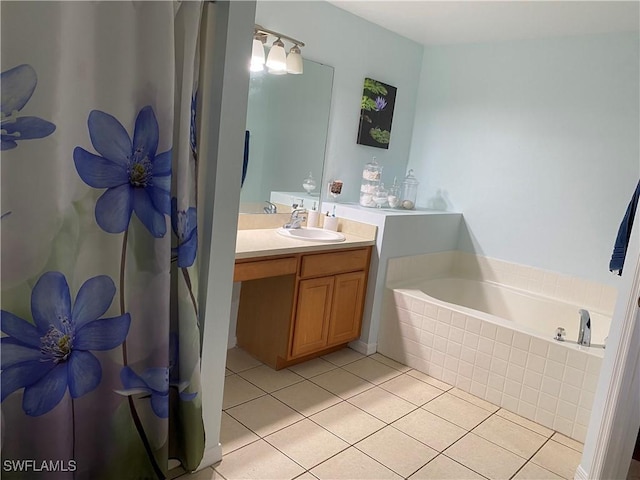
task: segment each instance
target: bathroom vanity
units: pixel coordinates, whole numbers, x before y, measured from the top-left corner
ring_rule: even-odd
[[[236,327],[237,345],[274,369],[280,369],[336,350],[359,338],[374,235],[370,238],[345,233],[345,242],[327,243],[283,238],[272,229],[238,230],[234,282],[242,282]]]

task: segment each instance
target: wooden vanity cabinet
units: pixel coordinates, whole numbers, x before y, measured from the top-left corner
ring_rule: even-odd
[[[370,257],[371,247],[358,248],[296,255],[297,268],[295,275],[276,273],[276,277],[264,278],[264,267],[247,264],[269,261],[280,265],[279,258],[236,264],[236,279],[239,271],[262,271],[260,279],[253,280],[245,278],[241,290],[237,332],[238,345],[272,368],[279,369],[338,349],[359,337],[360,333]]]

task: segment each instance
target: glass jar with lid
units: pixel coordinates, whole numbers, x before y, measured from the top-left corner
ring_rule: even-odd
[[[394,181],[392,186],[388,190],[388,203],[389,207],[394,208],[399,208],[401,204],[400,186],[397,181],[397,177],[394,177]]]
[[[305,191],[309,194],[312,194],[313,190],[317,189],[316,188],[316,182],[314,178],[313,177],[312,172],[309,172],[309,173],[308,177],[304,180],[302,186]]]
[[[373,199],[373,196],[381,182],[382,169],[383,167],[378,164],[375,157],[373,157],[372,161],[366,164],[363,170],[361,187],[360,192],[360,205],[367,207],[376,207],[376,204]]]
[[[413,169],[410,169],[407,175],[402,183],[401,194],[401,200],[400,204],[401,208],[411,210],[415,208],[416,201],[417,195],[417,188],[419,183],[417,179],[414,175]]]

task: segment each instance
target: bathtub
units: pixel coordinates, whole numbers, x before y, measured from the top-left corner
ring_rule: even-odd
[[[440,300],[445,304],[457,306],[463,313],[472,314],[482,311],[490,316],[486,317],[495,323],[545,338],[553,337],[558,326],[564,328],[566,333],[567,346],[574,349],[579,347],[568,342],[577,342],[579,325],[579,310],[583,306],[557,300],[500,284],[463,278],[450,277],[421,281],[406,292],[418,298],[424,293],[424,297]],[[604,346],[611,320],[611,316],[591,309],[591,343]],[[602,357],[603,350],[599,348],[591,352]]]
[[[592,344],[603,344],[607,335],[616,294],[608,287],[574,279],[569,280],[558,274],[459,252],[434,254],[390,260],[378,344],[379,352],[420,371],[579,441],[584,441],[604,351],[603,347],[584,347],[576,344],[579,322],[578,309],[586,307],[591,313]],[[525,288],[522,278],[550,280],[553,275],[556,291],[552,292],[541,283],[539,288]],[[562,326],[566,331],[566,342],[554,341],[555,328]],[[570,294],[564,291],[564,284],[573,286]]]

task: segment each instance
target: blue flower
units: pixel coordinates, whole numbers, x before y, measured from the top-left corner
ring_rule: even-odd
[[[137,375],[130,367],[124,366],[120,373],[120,378],[125,390],[116,390],[117,393],[127,396],[141,393],[150,396],[151,405],[152,409],[157,416],[161,418],[167,418],[169,414],[169,369],[165,367],[148,368],[142,375]]]
[[[169,415],[169,387],[177,388],[182,400],[189,401],[197,396],[197,392],[191,393],[182,393],[188,386],[189,382],[179,382],[178,377],[179,373],[177,364],[178,358],[178,336],[172,332],[170,336],[170,367],[157,367],[147,368],[140,376],[128,366],[123,367],[120,373],[120,377],[124,390],[115,390],[118,394],[128,396],[142,394],[142,398],[150,398],[151,407],[156,416],[166,419]]]
[[[141,109],[137,117],[132,141],[122,124],[114,117],[101,111],[95,110],[90,113],[88,120],[89,131],[93,147],[101,156],[95,155],[79,147],[75,147],[73,155],[76,168],[83,181],[93,188],[108,188],[96,202],[95,217],[98,224],[102,229],[110,233],[121,233],[128,229],[131,216],[133,211],[155,238],[164,237],[166,230],[165,214],[170,214],[171,154],[171,150],[156,155],[159,138],[158,124],[152,108],[148,106]]]
[[[387,105],[387,103],[385,99],[381,97],[376,97],[375,101],[375,105],[374,110],[377,111],[382,111]]]
[[[17,147],[17,141],[34,139],[46,137],[55,131],[56,127],[53,123],[34,116],[26,116],[18,117],[17,113],[22,110],[32,96],[37,84],[37,76],[35,71],[29,64],[22,64],[0,74],[0,88],[1,94],[0,109],[1,113],[0,128],[0,137],[1,143],[0,150],[9,150]]]
[[[194,263],[197,251],[197,217],[196,208],[191,207],[186,210],[177,210],[177,199],[174,197],[171,202],[172,212],[171,211],[172,228],[178,239],[178,244],[177,248],[173,249],[175,256],[177,253],[178,265],[180,268],[189,267]]]
[[[113,281],[107,276],[97,276],[86,281],[79,290],[73,308],[66,278],[59,272],[47,272],[40,277],[33,289],[31,297],[31,310],[35,325],[6,311],[1,310],[1,330],[9,336],[1,338],[1,401],[17,390],[24,388],[23,409],[28,416],[37,416],[47,413],[60,402],[68,388],[72,398],[77,398],[95,389],[101,381],[102,373],[100,362],[89,350],[110,350],[122,344],[128,333],[130,322],[130,314],[109,318],[99,318],[109,309],[116,290]]]

